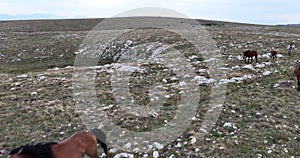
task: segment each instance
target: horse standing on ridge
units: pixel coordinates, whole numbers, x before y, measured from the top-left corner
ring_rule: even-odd
[[[248,50],[244,52],[243,53],[243,58],[246,64],[251,64],[253,60],[253,58],[254,56],[256,60],[256,64],[258,61],[257,57],[258,55],[257,51],[253,50]],[[248,62],[247,60],[248,58]]]
[[[275,61],[277,58],[277,51],[274,51],[274,50],[270,52],[271,54],[271,60],[275,62]]]

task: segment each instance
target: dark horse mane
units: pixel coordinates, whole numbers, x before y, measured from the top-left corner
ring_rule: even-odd
[[[53,154],[51,148],[52,145],[57,144],[56,142],[49,142],[45,143],[39,143],[35,145],[24,145],[14,149],[9,153],[9,155],[16,154],[21,148],[22,150],[21,154],[24,155],[29,155],[36,158],[53,158]]]

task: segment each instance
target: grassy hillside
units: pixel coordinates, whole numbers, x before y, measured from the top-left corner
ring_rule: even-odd
[[[144,52],[154,52],[160,49],[147,43],[161,43],[171,45],[181,52],[189,60],[198,79],[200,93],[195,115],[190,126],[175,140],[163,148],[150,147],[146,152],[131,152],[119,150],[111,146],[110,157],[123,155],[139,157],[152,157],[155,150],[162,157],[292,157],[299,157],[300,141],[300,115],[299,92],[295,90],[296,82],[293,72],[293,68],[300,58],[298,48],[289,56],[285,48],[291,41],[295,41],[296,48],[300,42],[300,27],[255,25],[214,21],[198,20],[208,31],[218,47],[221,51],[221,58],[205,59],[189,42],[172,32],[164,30],[151,28],[136,30],[123,34],[109,45],[107,56],[97,64],[106,66],[88,68],[95,77],[95,88],[99,103],[98,108],[103,109],[113,123],[123,128],[138,132],[143,131],[149,131],[163,126],[175,116],[181,96],[179,89],[180,82],[176,78],[176,74],[162,64],[147,64],[141,65],[142,71],[135,71],[129,77],[128,87],[133,100],[148,109],[147,105],[151,100],[150,90],[154,82],[160,82],[159,88],[167,91],[166,101],[156,113],[141,115],[134,115],[119,107],[115,100],[111,77],[116,65],[112,64],[116,56],[128,55],[125,50],[133,50],[134,56]],[[0,21],[0,122],[0,157],[6,157],[11,148],[28,143],[35,143],[43,141],[59,141],[69,136],[75,131],[86,129],[80,117],[80,112],[75,106],[74,95],[74,83],[81,82],[73,78],[73,67],[77,52],[84,39],[90,30],[103,19],[83,19],[80,20],[7,21]],[[204,136],[200,135],[201,128],[205,115],[210,109],[209,104],[211,100],[217,98],[219,94],[211,95],[212,87],[221,83],[217,81],[208,82],[212,74],[208,69],[209,61],[217,62],[223,60],[222,71],[227,73],[222,76],[222,82],[226,84],[225,101],[215,126]],[[259,53],[258,63],[245,64],[242,58],[242,52],[248,49],[256,49]],[[276,61],[271,61],[268,54],[269,50],[278,50],[278,57]],[[88,93],[80,97],[90,97]]]

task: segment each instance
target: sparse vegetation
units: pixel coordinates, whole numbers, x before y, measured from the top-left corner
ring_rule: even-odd
[[[146,154],[151,158],[155,150],[162,157],[225,157],[299,157],[300,139],[300,114],[299,93],[295,88],[296,83],[292,71],[299,58],[299,49],[295,50],[291,56],[287,56],[286,47],[293,40],[300,44],[300,27],[255,25],[198,20],[211,34],[221,52],[227,74],[223,81],[227,83],[226,90],[226,99],[221,113],[214,127],[203,138],[198,134],[205,114],[208,110],[208,106],[210,99],[211,86],[219,83],[199,80],[200,101],[191,125],[178,139],[161,149],[151,149],[148,153],[129,153],[137,157],[142,157]],[[0,22],[0,127],[0,157],[6,157],[10,149],[21,144],[60,140],[66,138],[76,131],[86,129],[75,106],[72,82],[78,82],[72,78],[74,60],[81,43],[87,34],[101,19],[90,19],[88,20],[68,20],[22,21]],[[198,53],[189,42],[172,32],[153,28],[145,28],[124,34],[109,45],[104,59],[99,61],[98,65],[108,64],[104,67],[94,68],[96,90],[99,103],[99,108],[103,108],[113,122],[123,128],[135,131],[150,131],[165,125],[175,114],[180,96],[180,92],[177,87],[179,83],[174,72],[160,64],[155,63],[140,66],[143,71],[135,71],[130,77],[128,88],[135,101],[146,107],[151,98],[149,90],[154,82],[161,82],[160,88],[167,91],[168,96],[162,110],[146,117],[129,114],[123,109],[118,106],[112,92],[111,81],[111,73],[107,70],[114,67],[110,63],[115,61],[115,56],[122,55],[122,48],[127,44],[125,51],[147,43],[165,43],[173,45],[189,59],[195,69],[195,74],[209,79],[210,75],[206,66],[205,58]],[[246,65],[241,57],[245,49],[256,49],[259,54],[258,63],[251,65]],[[267,52],[274,49],[278,52],[277,62],[271,62]],[[109,158],[127,151],[113,150]],[[136,54],[146,51],[150,52],[158,48],[152,47],[147,50],[136,50]]]

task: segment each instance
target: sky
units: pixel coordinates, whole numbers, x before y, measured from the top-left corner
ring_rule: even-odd
[[[300,23],[300,0],[0,0],[0,15],[15,15],[22,14],[26,15],[39,14],[49,14],[57,16],[59,18],[110,18],[122,12],[134,9],[146,7],[157,7],[170,9],[192,18],[236,22],[259,24],[268,24],[272,25],[281,24],[296,24]],[[25,17],[29,19],[33,17],[27,16]]]

